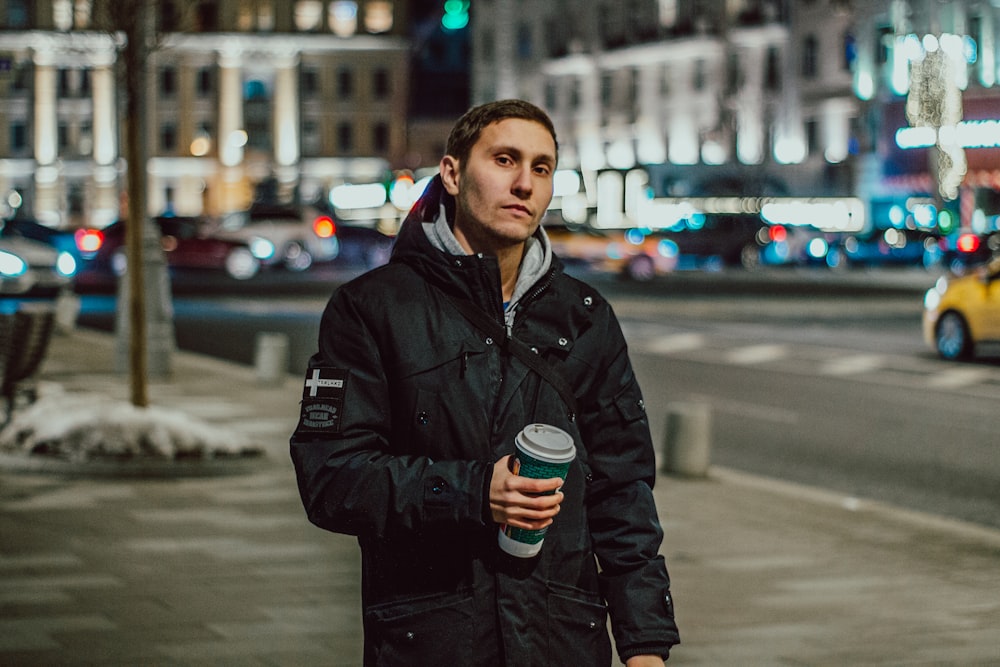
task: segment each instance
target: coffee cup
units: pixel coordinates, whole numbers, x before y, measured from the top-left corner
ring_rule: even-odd
[[[557,427],[539,423],[527,425],[515,438],[515,451],[511,460],[511,471],[516,475],[537,479],[560,478],[565,480],[570,465],[575,456],[576,450],[572,436]],[[498,542],[501,549],[507,553],[516,557],[529,558],[536,555],[540,552],[547,527],[539,530],[530,530],[503,525],[498,532]]]

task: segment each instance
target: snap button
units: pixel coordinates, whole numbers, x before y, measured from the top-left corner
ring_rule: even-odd
[[[584,305],[590,307],[593,303],[593,298],[590,296],[586,296],[583,300]]]
[[[534,346],[533,346],[530,348],[531,352],[532,352],[537,355],[539,352],[538,348]]]
[[[487,345],[492,345],[494,341],[493,341],[492,337],[487,337],[485,341]]]
[[[405,639],[408,641],[413,641],[415,638],[415,633],[411,631],[407,631],[405,635]]]
[[[566,346],[568,344],[568,340],[564,337],[560,337],[558,341],[558,344],[562,347]]]
[[[588,624],[588,626],[590,629],[594,629],[598,626],[597,625],[596,621],[591,620]]]

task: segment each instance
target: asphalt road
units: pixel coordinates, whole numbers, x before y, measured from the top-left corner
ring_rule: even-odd
[[[958,365],[937,360],[920,339],[920,295],[935,276],[921,273],[867,273],[847,274],[775,272],[766,274],[680,275],[639,285],[602,277],[590,277],[614,304],[625,329],[651,417],[654,441],[661,444],[667,414],[680,402],[705,403],[711,410],[713,463],[989,525],[1000,528],[1000,458],[992,453],[1000,425],[1000,367],[994,359]],[[314,349],[319,317],[330,290],[348,275],[316,272],[310,281],[278,276],[272,281],[231,285],[175,284],[175,326],[179,347],[252,365],[259,332],[287,334],[290,346],[289,371],[298,374]],[[115,299],[92,294],[84,298],[81,325],[111,329]]]

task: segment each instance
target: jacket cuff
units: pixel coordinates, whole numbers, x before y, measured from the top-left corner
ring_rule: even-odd
[[[670,647],[664,645],[659,644],[655,645],[642,645],[630,647],[619,651],[619,658],[623,664],[630,658],[640,655],[658,655],[666,662],[669,658]]]
[[[487,462],[485,467],[482,491],[482,504],[481,517],[484,524],[488,526],[495,523],[492,516],[492,512],[490,502],[490,489],[493,471],[493,465]]]

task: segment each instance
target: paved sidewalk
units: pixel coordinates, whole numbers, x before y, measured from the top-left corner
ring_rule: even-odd
[[[268,452],[268,460],[252,472],[217,477],[149,479],[71,477],[0,470],[0,665],[360,665],[359,564],[355,541],[314,528],[304,518],[287,455],[287,439],[296,419],[298,377],[267,386],[258,382],[253,369],[178,352],[171,381],[151,384],[152,402],[248,434]],[[675,649],[670,665],[1000,665],[1000,532],[715,468],[707,479],[659,478],[656,495],[667,536],[663,550],[671,569],[683,643]],[[125,398],[127,378],[110,372],[114,340],[106,334],[81,331],[55,337],[41,376],[72,391],[94,391]]]

